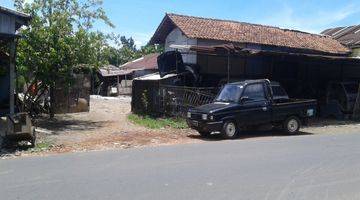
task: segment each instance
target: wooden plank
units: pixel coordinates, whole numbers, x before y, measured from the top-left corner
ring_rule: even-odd
[[[15,38],[14,40],[10,42],[10,57],[9,55],[10,61],[10,67],[9,71],[10,77],[9,92],[10,98],[9,96],[10,102],[9,101],[10,108],[10,114],[11,116],[15,114],[15,97],[14,99],[15,93],[15,81],[16,77],[15,72],[15,48],[16,50]]]
[[[360,83],[359,86],[357,97],[356,100],[354,107],[353,114],[352,118],[355,120],[360,120]]]

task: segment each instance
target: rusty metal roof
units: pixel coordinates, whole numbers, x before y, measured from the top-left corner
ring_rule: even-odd
[[[151,69],[158,69],[157,58],[159,55],[159,53],[155,53],[147,55],[132,61],[126,63],[120,66],[121,69],[132,69],[136,70]]]
[[[174,14],[166,14],[164,18],[151,39],[149,44],[164,44],[166,37],[174,28],[178,27],[183,33],[185,35],[190,38],[216,40],[233,43],[257,44],[301,49],[332,54],[349,54],[350,50],[349,49],[330,37],[321,35],[308,33],[294,30],[283,29],[276,27],[253,24],[228,20],[223,20],[197,17]]]
[[[341,43],[351,48],[354,47],[359,47],[360,45],[360,25],[355,25],[353,26],[339,27],[328,29],[322,32],[322,34],[327,35],[337,40]]]

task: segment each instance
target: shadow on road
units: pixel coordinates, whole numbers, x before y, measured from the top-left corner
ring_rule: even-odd
[[[351,125],[355,125],[360,124],[360,122],[359,121],[345,120],[328,119],[322,118],[318,118],[314,119],[313,118],[310,122],[309,120],[309,127],[316,127],[333,126],[338,126]]]
[[[241,132],[240,136],[236,139],[234,140],[249,139],[247,138],[266,137],[276,137],[274,136],[280,137],[278,136],[285,137],[293,137],[305,135],[312,135],[312,133],[304,132],[299,132],[298,134],[294,135],[289,135],[281,131],[277,130],[258,130],[250,131],[252,130],[249,130]],[[207,141],[213,141],[224,140],[221,135],[217,133],[214,133],[209,136],[210,137],[204,138],[199,135],[189,135],[188,137],[195,139],[197,139]]]

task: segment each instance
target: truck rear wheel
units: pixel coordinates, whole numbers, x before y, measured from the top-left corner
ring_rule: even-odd
[[[234,139],[238,137],[238,132],[239,132],[235,122],[233,121],[226,121],[223,126],[221,133],[222,137],[226,139]]]
[[[284,123],[283,126],[284,131],[288,134],[294,134],[298,133],[301,125],[301,123],[298,117],[294,116],[290,116],[292,117],[287,118]]]

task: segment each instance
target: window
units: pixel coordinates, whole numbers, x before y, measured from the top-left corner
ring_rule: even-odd
[[[283,97],[288,96],[284,89],[280,86],[272,86],[273,96],[276,97]]]
[[[229,85],[225,85],[223,89],[221,91],[216,99],[216,101],[223,102],[237,102],[239,99],[239,95],[240,97],[243,87],[244,86],[235,85],[227,84]]]
[[[264,88],[262,84],[251,84],[253,85],[248,85],[245,90],[243,95],[244,97],[248,97],[251,100],[256,100],[254,101],[263,100],[267,99],[265,97]]]

